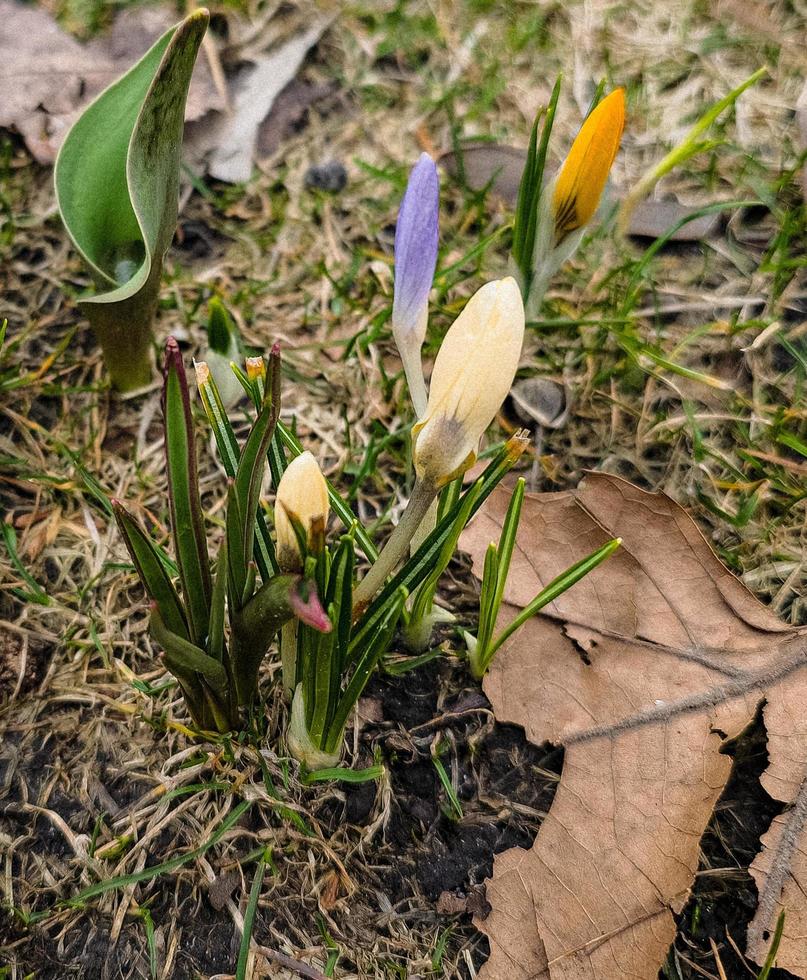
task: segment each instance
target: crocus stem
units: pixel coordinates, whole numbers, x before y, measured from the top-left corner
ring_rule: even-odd
[[[437,493],[437,489],[433,484],[417,479],[411,497],[402,516],[376,561],[354,591],[353,613],[355,618],[366,606],[383,585],[389,575],[406,555],[409,544],[421,523]]]
[[[436,526],[439,506],[439,502],[436,497],[432,502],[424,518],[412,538],[410,544],[410,555],[414,554]]]
[[[428,401],[428,396],[423,373],[420,347],[414,350],[409,350],[402,354],[402,360],[406,378],[416,417],[420,418],[425,415]]]

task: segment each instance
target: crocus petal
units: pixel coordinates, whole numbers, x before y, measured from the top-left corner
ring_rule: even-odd
[[[395,273],[392,319],[396,342],[400,346],[408,341],[407,335],[414,335],[420,347],[425,336],[426,322],[425,312],[436,266],[438,239],[439,182],[435,162],[424,152],[412,169],[397,220],[394,249]]]
[[[509,391],[517,369],[523,341],[525,318],[521,294],[515,279],[509,277],[483,285],[474,295],[448,331],[435,361],[426,413],[413,428],[415,468],[420,478],[439,487],[464,470],[473,460],[479,439],[494,417]]]
[[[621,141],[625,117],[625,104],[624,89],[618,88],[612,92],[593,109],[583,124],[555,182],[552,204],[555,222],[556,241],[588,223],[596,211],[612,165]]]
[[[291,461],[280,480],[277,490],[275,512],[275,525],[277,536],[277,552],[279,565],[283,571],[298,571],[302,563],[298,540],[291,519],[300,522],[310,542],[311,533],[318,524],[324,529],[329,513],[329,504],[327,484],[313,455],[309,452],[304,452]]]

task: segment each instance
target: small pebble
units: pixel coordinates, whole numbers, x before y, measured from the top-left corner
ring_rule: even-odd
[[[333,193],[337,193],[343,190],[347,183],[347,171],[341,162],[333,160],[323,164],[311,166],[305,174],[304,182],[306,189],[316,189]]]

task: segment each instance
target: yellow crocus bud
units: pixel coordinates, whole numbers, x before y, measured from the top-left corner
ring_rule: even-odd
[[[591,112],[583,124],[555,181],[552,202],[556,242],[589,222],[596,211],[612,165],[620,144],[625,118],[625,97],[623,88],[617,88],[601,101]]]
[[[479,439],[494,417],[511,387],[519,362],[525,326],[525,317],[521,294],[515,279],[508,277],[485,284],[472,297],[450,328],[439,350],[433,370],[426,413],[413,428],[415,469],[419,479],[429,486],[441,487],[473,464]]]
[[[313,455],[306,451],[291,461],[280,480],[277,490],[275,510],[275,525],[277,537],[277,556],[280,569],[286,572],[302,569],[302,557],[297,536],[292,522],[298,522],[305,533],[308,546],[313,546],[324,533],[329,513],[329,504],[327,484]]]
[[[246,357],[245,364],[247,378],[252,381],[259,379],[264,379],[266,375],[266,363],[263,357],[259,356],[255,357]]]

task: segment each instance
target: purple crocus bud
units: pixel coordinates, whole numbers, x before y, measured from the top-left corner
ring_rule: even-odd
[[[422,372],[420,354],[426,331],[428,312],[428,297],[432,284],[437,258],[438,232],[439,183],[436,165],[428,153],[423,153],[412,169],[399,213],[394,243],[395,275],[392,320],[393,334],[401,356],[415,409],[419,417],[425,410],[427,398]]]

